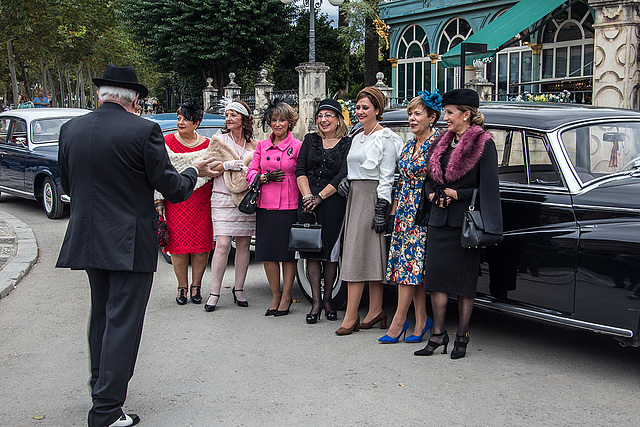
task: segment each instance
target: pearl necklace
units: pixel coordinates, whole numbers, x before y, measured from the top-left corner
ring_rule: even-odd
[[[376,121],[376,125],[368,135],[363,131],[362,133],[363,137],[360,142],[362,144],[364,144],[367,140],[376,130],[379,125],[379,122]]]
[[[175,134],[177,140],[184,146],[188,148],[192,148],[198,145],[199,145],[201,136],[196,132],[196,138],[194,142],[190,143],[183,139],[177,131]]]

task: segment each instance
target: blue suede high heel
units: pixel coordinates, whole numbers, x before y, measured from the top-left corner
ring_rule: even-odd
[[[422,342],[424,336],[427,331],[427,330],[431,329],[433,325],[433,320],[429,317],[428,317],[421,335],[412,335],[408,337],[406,337],[404,341],[410,343],[418,343]]]
[[[398,343],[400,338],[403,334],[406,336],[406,332],[410,325],[408,319],[407,321],[406,319],[401,332],[397,337],[391,337],[385,334],[385,335],[378,339],[379,342],[384,343]]]

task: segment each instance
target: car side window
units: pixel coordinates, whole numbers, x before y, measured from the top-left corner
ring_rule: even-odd
[[[19,138],[23,138],[26,144],[27,132],[27,125],[25,121],[20,119],[15,119],[13,122],[13,128],[11,138],[11,143],[18,145],[22,145],[18,139]]]
[[[490,129],[496,148],[497,152],[500,182],[527,184],[527,178],[525,168],[523,146],[523,138],[521,132],[501,129]]]
[[[555,163],[553,157],[550,153],[550,148],[547,144],[544,138],[540,136],[527,134],[526,138],[529,156],[529,161],[530,183],[533,185],[558,186],[563,186],[562,180]]]
[[[10,120],[9,118],[0,118],[0,143],[6,143],[7,141],[9,128]]]

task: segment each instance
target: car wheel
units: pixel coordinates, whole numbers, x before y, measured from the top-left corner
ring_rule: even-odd
[[[52,219],[58,219],[62,217],[64,205],[61,199],[56,185],[50,177],[45,177],[42,188],[42,202],[44,210],[47,216]]]
[[[303,259],[299,259],[297,263],[297,272],[296,277],[300,289],[309,302],[312,302],[312,296],[311,285],[308,277],[307,264],[307,260]],[[339,309],[343,308],[346,303],[347,289],[347,284],[339,279],[340,273],[340,263],[339,263],[335,281],[334,282],[331,289],[334,308]],[[322,285],[322,293],[324,294],[326,288],[323,280]]]

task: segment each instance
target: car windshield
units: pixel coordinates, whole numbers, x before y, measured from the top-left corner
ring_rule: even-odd
[[[614,122],[613,123],[585,125],[562,132],[561,138],[571,162],[580,179],[584,183],[616,173],[640,169],[640,122]]]
[[[65,117],[63,118],[54,118],[35,120],[31,122],[31,128],[32,142],[35,144],[51,143],[58,142],[60,127],[72,117]]]

